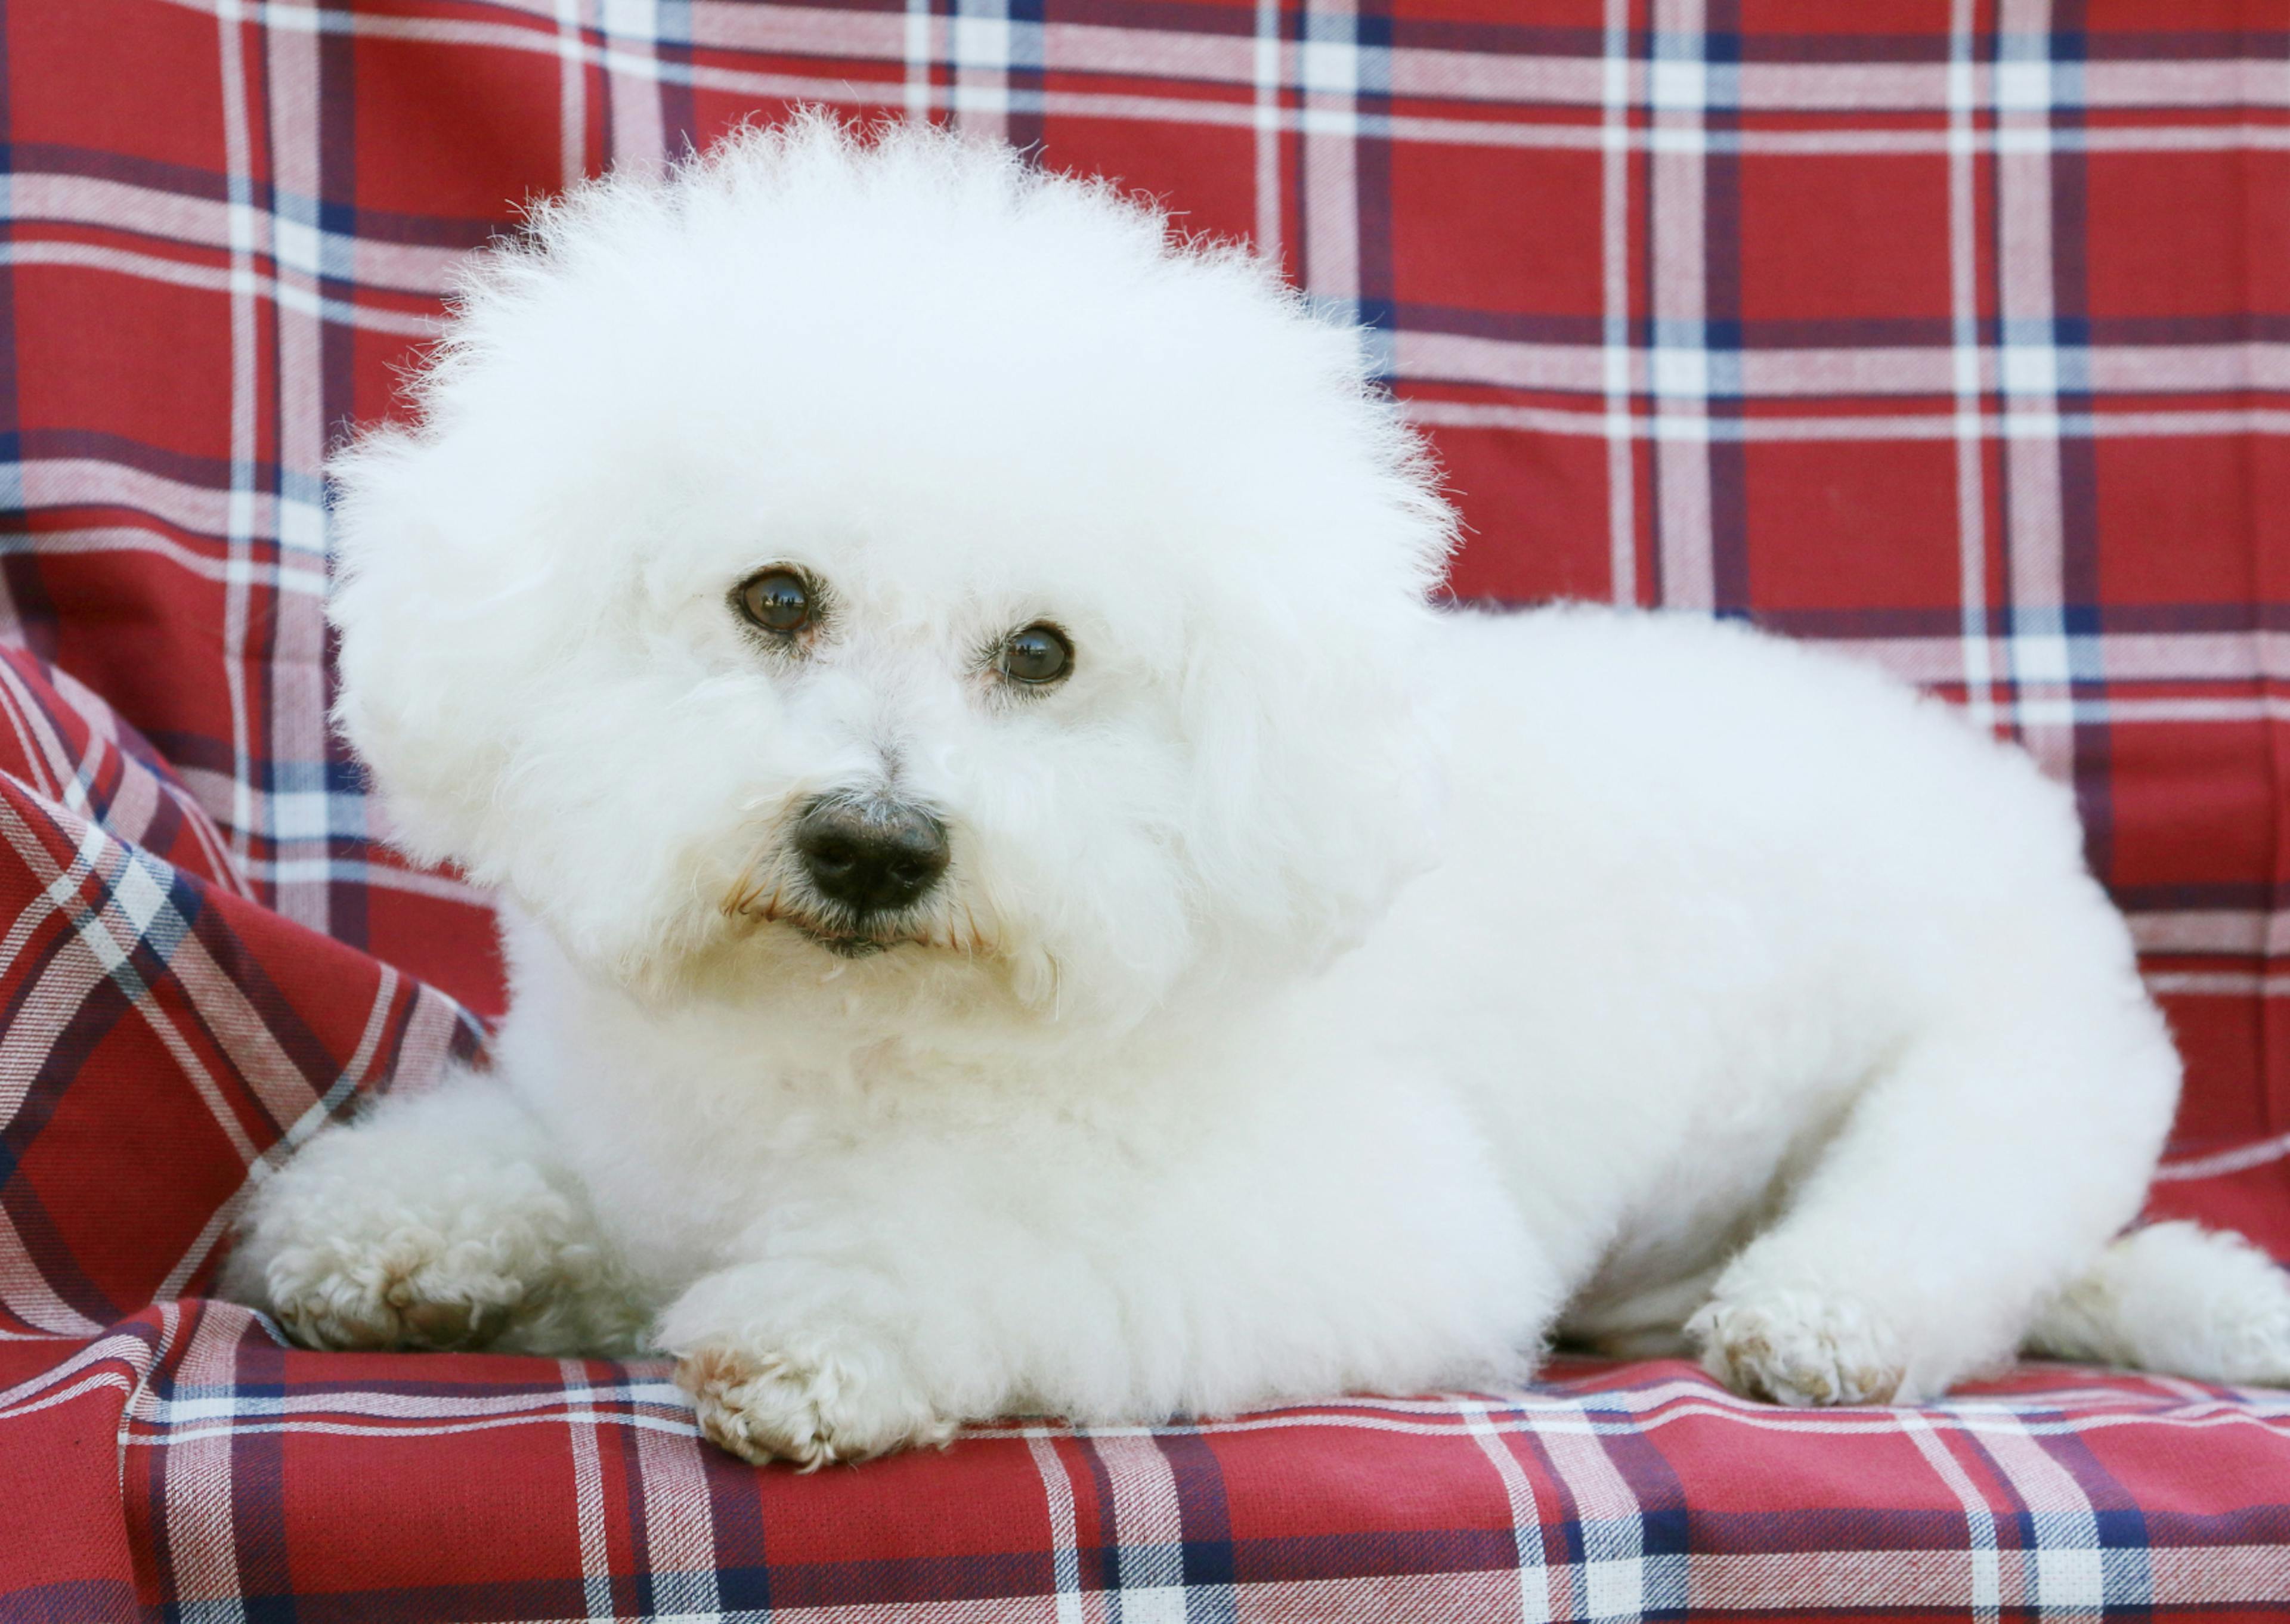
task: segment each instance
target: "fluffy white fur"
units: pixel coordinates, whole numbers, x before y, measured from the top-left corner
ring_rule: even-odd
[[[1803,1404],[1923,1398],[2024,1342],[2228,1380],[2290,1380],[2290,1288],[2246,1245],[2176,1225],[2109,1244],[2135,1214],[2173,1109],[2180,1069],[2120,921],[2084,868],[2069,798],[1940,706],[1839,659],[1699,620],[1577,609],[1439,616],[1425,605],[1452,536],[1430,471],[1345,332],[1317,322],[1243,253],[1173,242],[1163,217],[1103,188],[1029,172],[1007,151],[908,129],[865,140],[811,118],[735,140],[664,184],[597,184],[542,212],[530,240],[478,263],[412,427],[371,434],[340,463],[341,719],[411,847],[503,892],[515,999],[489,1075],[461,1075],[322,1138],[258,1190],[230,1278],[312,1344],[670,1350],[711,1436],[753,1459],[857,1459],[1012,1411],[1130,1421],[1333,1393],[1480,1386],[1521,1377],[1556,1332],[1634,1353],[1689,1346],[1738,1390]],[[935,811],[952,868],[877,954],[830,953],[786,836],[799,810],[823,793],[894,796]],[[771,564],[800,564],[832,595],[818,634],[779,648],[733,612],[737,584]],[[999,639],[1046,617],[1078,651],[1062,686],[1022,692],[991,668]]]

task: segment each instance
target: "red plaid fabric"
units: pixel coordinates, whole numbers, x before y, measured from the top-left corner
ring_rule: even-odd
[[[1915,1411],[1790,1412],[1738,1399],[1684,1363],[1563,1366],[1530,1393],[1415,1400],[1350,1400],[1149,1431],[1021,1424],[973,1429],[947,1449],[810,1476],[749,1468],[699,1440],[666,1366],[461,1356],[344,1356],[282,1350],[244,1309],[174,1303],[139,1315],[68,1356],[0,1348],[0,1369],[45,1366],[0,1394],[0,1423],[44,1440],[49,1481],[119,1505],[124,1516],[84,1520],[43,1494],[11,1532],[45,1541],[53,1565],[6,1616],[266,1619],[982,1620],[1620,1620],[1686,1614],[2258,1618],[2290,1594],[2290,1399],[2046,1367]]]
[[[986,1428],[949,1450],[802,1479],[704,1449],[658,1366],[289,1352],[246,1313],[196,1300],[243,1190],[361,1092],[427,1079],[501,996],[484,899],[392,858],[358,775],[327,733],[322,456],[343,425],[386,415],[459,255],[513,220],[517,202],[612,162],[640,168],[794,101],[959,121],[1163,197],[1192,229],[1253,237],[1331,310],[1365,323],[1471,525],[1454,590],[1509,602],[1565,594],[1700,608],[1845,644],[1960,701],[2077,788],[2094,865],[2127,909],[2190,1063],[2190,1090],[2156,1209],[2239,1226],[2290,1257],[2290,0],[1873,0],[1829,8],[1750,0],[0,0],[0,1618],[1632,1619],[1650,1614],[2254,1615],[2290,1603],[2290,1396],[2039,1367],[1918,1412],[1785,1412],[1734,1400],[1683,1365],[1565,1366],[1529,1393],[1337,1403],[1231,1421],[1139,1430]]]

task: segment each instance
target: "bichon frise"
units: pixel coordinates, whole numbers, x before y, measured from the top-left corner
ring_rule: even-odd
[[[2084,867],[2070,797],[1945,709],[1857,665],[1704,620],[1585,609],[1443,615],[1427,605],[1453,534],[1431,469],[1346,330],[1320,322],[1244,252],[1173,241],[1165,218],[1101,186],[1032,172],[1008,150],[911,128],[860,136],[817,116],[735,139],[666,181],[594,184],[541,213],[527,243],[483,256],[420,393],[420,425],[368,434],[339,464],[340,718],[412,850],[500,889],[514,996],[492,1063],[320,1138],[259,1187],[229,1281],[310,1345],[671,1352],[709,1436],[750,1459],[856,1460],[1015,1411],[1133,1422],[1341,1393],[1479,1387],[1520,1380],[1554,1334],[1631,1354],[1692,1348],[1732,1388],[1796,1404],[1914,1401],[2034,1346],[2230,1380],[2290,1379],[2290,1287],[2247,1243],[2174,1224],[2130,1232],[2175,1102],[2180,1068],[2121,921]]]

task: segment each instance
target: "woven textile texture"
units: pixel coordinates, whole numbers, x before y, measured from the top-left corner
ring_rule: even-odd
[[[1792,1413],[1735,1400],[1685,1364],[1565,1364],[1527,1393],[1373,1400],[1157,1429],[981,1428],[949,1450],[804,1478],[707,1449],[660,1365],[289,1351],[249,1313],[198,1298],[243,1191],[332,1116],[475,1051],[502,993],[484,899],[395,858],[354,765],[327,733],[324,452],[348,426],[387,416],[462,253],[514,223],[520,202],[612,164],[649,171],[733,124],[810,100],[861,116],[948,118],[1162,198],[1189,229],[1252,239],[1333,314],[1363,323],[1391,385],[1435,444],[1470,530],[1453,590],[1503,603],[1571,595],[1711,612],[1838,644],[1955,699],[2076,788],[2093,865],[2126,909],[2189,1062],[2189,1091],[2153,1209],[2238,1226],[2290,1256],[2290,0],[0,0],[0,1620],[733,1617],[894,1620],[1635,1619],[1649,1615],[2256,1616],[2290,1604],[2290,1396],[2039,1365],[1918,1410]]]

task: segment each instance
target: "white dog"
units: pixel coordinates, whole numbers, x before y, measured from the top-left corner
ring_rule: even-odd
[[[422,391],[420,427],[372,433],[340,462],[340,715],[411,849],[501,890],[514,996],[492,1068],[381,1105],[268,1178],[248,1212],[231,1286],[315,1346],[670,1351],[709,1436],[750,1459],[854,1460],[1014,1411],[1129,1422],[1362,1389],[1402,1392],[1517,1381],[1555,1333],[1631,1354],[1689,1347],[1735,1389],[1798,1404],[1917,1400],[2035,1345],[2227,1380],[2290,1380],[2290,1284],[2246,1242],[2169,1224],[2128,1235],[2173,1111],[2180,1068],[2120,920],[2083,867],[2070,798],[1944,709],[1854,664],[1701,620],[1574,609],[1443,616],[1426,605],[1453,534],[1429,467],[1344,330],[1320,323],[1244,252],[1173,242],[1164,217],[1102,187],[1030,172],[1009,151],[911,128],[862,138],[817,116],[737,139],[664,183],[594,184],[540,214],[529,243],[482,259]]]

